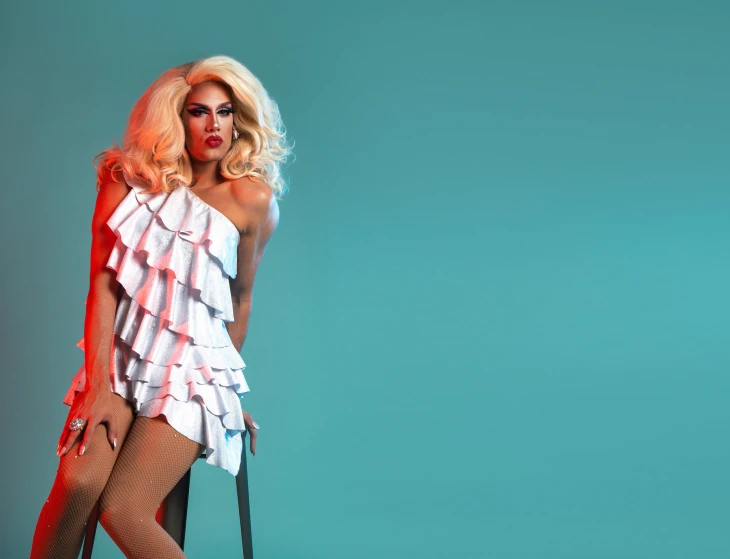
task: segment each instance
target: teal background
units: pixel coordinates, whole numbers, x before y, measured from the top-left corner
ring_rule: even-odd
[[[61,400],[84,355],[74,345],[82,336],[94,194],[93,156],[121,136],[131,105],[163,70],[196,58],[228,53],[252,69],[279,104],[298,157],[286,170],[292,189],[281,203],[281,222],[259,270],[250,334],[243,351],[251,391],[244,404],[262,426],[256,458],[249,457],[255,550],[257,558],[725,558],[730,556],[728,415],[729,147],[730,6],[725,2],[429,2],[144,2],[33,2],[7,4],[0,20],[2,128],[2,390],[1,556],[27,557],[35,523],[58,466],[54,448],[68,411]],[[191,557],[241,557],[233,477],[200,461],[193,470],[186,553]],[[99,529],[94,558],[123,557]]]

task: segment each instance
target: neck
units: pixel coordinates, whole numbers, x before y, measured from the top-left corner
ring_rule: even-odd
[[[192,186],[202,185],[203,187],[217,184],[222,181],[222,177],[219,172],[219,161],[203,161],[205,162],[191,160],[193,178],[193,182]]]

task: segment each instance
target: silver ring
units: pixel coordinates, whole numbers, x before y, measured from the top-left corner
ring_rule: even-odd
[[[83,429],[85,424],[84,420],[80,418],[74,418],[69,424],[68,429],[74,431],[78,431]]]

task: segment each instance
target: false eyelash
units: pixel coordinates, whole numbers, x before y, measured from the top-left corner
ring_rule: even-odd
[[[194,116],[199,116],[208,112],[204,109],[200,108],[195,108],[191,109],[186,109],[188,113]],[[219,109],[219,111],[223,110],[224,111],[228,111],[228,114],[234,114],[236,111],[232,108],[221,108],[223,109]],[[196,115],[199,111],[200,113]]]

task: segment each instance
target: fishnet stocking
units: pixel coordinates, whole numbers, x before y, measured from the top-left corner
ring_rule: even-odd
[[[126,556],[132,559],[181,559],[185,557],[181,549],[155,520],[157,509],[167,495],[201,454],[205,447],[183,436],[168,425],[163,416],[154,419],[136,415],[131,404],[117,394],[113,395],[118,428],[116,449],[112,449],[107,438],[105,425],[99,424],[83,456],[77,456],[80,436],[69,451],[61,457],[55,480],[48,499],[40,513],[32,544],[31,559],[77,559],[81,547],[88,517],[95,503],[100,502],[100,523]]]
[[[175,542],[156,521],[155,516],[158,508],[164,499],[204,450],[204,446],[181,435],[168,424],[163,417],[153,418],[138,416],[133,424],[100,499],[100,523],[128,559],[182,559],[186,557]]]
[[[113,393],[114,412],[117,422],[117,448],[113,449],[108,441],[106,427],[103,423],[98,425],[86,448],[84,455],[78,457],[78,450],[82,437],[78,437],[67,453],[60,457],[58,470],[48,499],[41,510],[34,534],[30,559],[52,558],[57,559],[75,559],[78,555],[82,542],[86,523],[93,507],[103,490],[113,468],[117,457],[121,451],[121,446],[134,420],[134,411],[132,405],[119,395]]]

